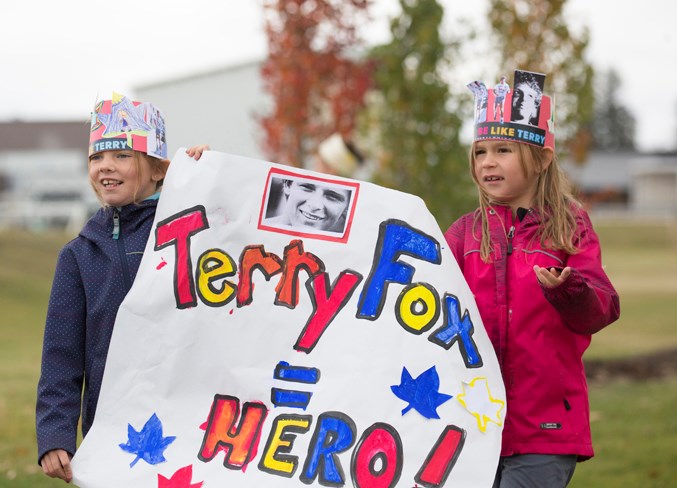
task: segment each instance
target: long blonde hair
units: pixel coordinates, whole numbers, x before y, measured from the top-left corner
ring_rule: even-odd
[[[159,170],[165,176],[168,168],[169,161],[150,156],[143,152],[135,150],[133,150],[133,163],[136,168],[137,179],[135,183],[135,188],[134,193],[135,197],[133,203],[137,204],[141,203],[135,198],[141,186],[141,165],[143,161],[148,163],[151,174],[152,174]],[[90,178],[90,184],[102,206],[108,206],[103,200],[99,191],[93,181]],[[160,190],[165,179],[163,178],[156,182],[156,191]]]
[[[554,250],[562,250],[572,254],[578,251],[574,243],[576,228],[576,211],[581,205],[572,194],[569,180],[560,168],[556,155],[549,150],[522,143],[515,143],[518,148],[522,170],[526,176],[531,170],[538,173],[537,190],[533,210],[538,213],[540,222],[537,236],[542,247]],[[475,153],[474,144],[471,148],[469,158],[471,175],[479,191],[479,210],[475,216],[475,224],[480,220],[482,229],[481,238],[480,253],[483,261],[489,262],[492,251],[492,247],[487,214],[493,203],[488,195],[482,188],[475,172]],[[552,160],[548,166],[547,161],[551,156]]]

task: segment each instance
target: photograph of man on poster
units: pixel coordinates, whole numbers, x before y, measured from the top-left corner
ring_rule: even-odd
[[[318,178],[280,174],[274,174],[270,177],[263,208],[261,226],[269,230],[293,231],[293,233],[308,235],[324,235],[343,236],[346,232],[349,222],[349,216],[354,205],[355,186],[338,181],[334,182]]]

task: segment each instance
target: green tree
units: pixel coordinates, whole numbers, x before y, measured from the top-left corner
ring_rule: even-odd
[[[379,101],[371,107],[378,124],[380,153],[378,157],[379,169],[374,179],[377,183],[421,196],[443,229],[463,213],[475,207],[476,201],[475,191],[469,176],[466,152],[459,141],[459,133],[462,123],[457,110],[459,102],[451,99],[448,86],[443,76],[444,71],[448,69],[451,57],[456,51],[457,45],[451,42],[445,43],[438,34],[443,15],[443,7],[435,0],[400,0],[402,14],[391,21],[392,40],[387,44],[374,48],[370,56],[376,61],[375,82]]]
[[[593,68],[584,58],[589,39],[587,28],[578,35],[568,27],[563,11],[567,0],[490,0],[489,18],[496,44],[496,49],[500,55],[499,64],[503,70],[500,74],[510,75],[517,68],[546,74],[546,92],[556,99],[556,136],[559,149],[569,153],[576,162],[583,162],[592,141],[591,128],[594,107]]]
[[[621,85],[621,80],[616,70],[611,70],[599,78],[597,101],[594,116],[593,131],[593,147],[607,151],[622,150],[635,150],[635,118],[619,101],[618,92]]]
[[[259,120],[264,133],[264,152],[274,161],[299,166],[314,152],[320,142],[334,132],[349,136],[355,125],[358,112],[364,105],[364,95],[371,83],[370,64],[349,58],[347,52],[360,46],[356,25],[361,16],[365,15],[372,0],[264,0],[265,28],[268,40],[268,56],[261,69],[265,89],[273,98],[273,107],[270,113]]]

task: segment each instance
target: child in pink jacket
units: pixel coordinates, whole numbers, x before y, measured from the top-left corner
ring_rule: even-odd
[[[619,318],[619,298],[602,267],[600,244],[587,213],[573,197],[555,156],[551,99],[543,94],[544,75],[516,70],[513,93],[507,95],[506,100],[513,108],[513,116],[504,122],[476,122],[470,161],[471,174],[479,190],[480,208],[456,221],[444,235],[474,295],[485,327],[494,347],[501,367],[507,395],[507,416],[505,421],[501,456],[494,487],[566,487],[572,476],[577,462],[593,457],[589,419],[588,393],[582,358],[593,334]],[[520,100],[511,100],[520,86],[528,86],[537,112],[536,122],[517,124]]]

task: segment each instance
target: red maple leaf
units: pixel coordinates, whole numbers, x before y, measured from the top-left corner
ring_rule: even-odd
[[[204,482],[192,483],[192,464],[179,469],[172,475],[171,479],[168,479],[158,473],[158,488],[200,488]]]

